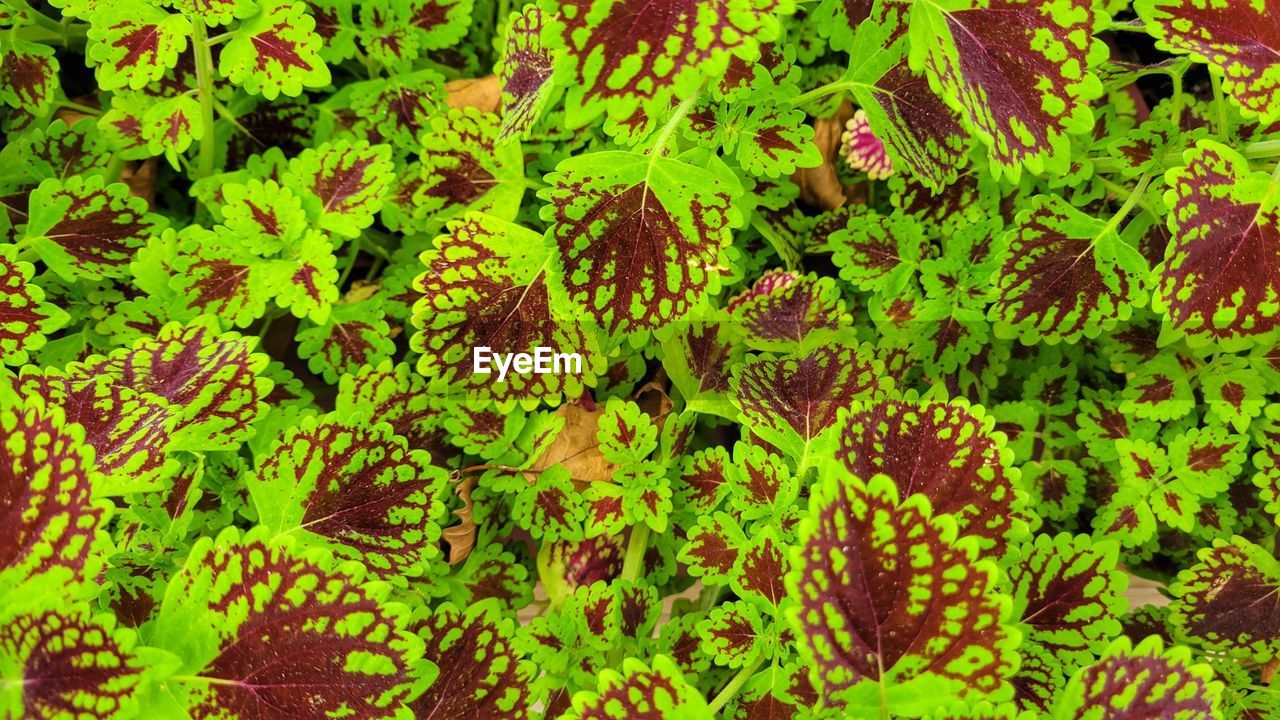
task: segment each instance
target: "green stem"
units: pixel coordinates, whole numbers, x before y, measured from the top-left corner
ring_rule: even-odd
[[[1140,180],[1138,184],[1133,190],[1120,209],[1107,223],[1100,235],[1117,228],[1124,220],[1132,210],[1141,200],[1147,188],[1151,178],[1150,174],[1146,174]]]
[[[731,700],[735,697],[742,687],[764,662],[763,655],[753,663],[742,668],[709,704],[709,716],[713,717]]]
[[[666,147],[676,129],[692,108],[700,96],[700,92],[682,102],[675,110],[672,116],[664,126],[653,147],[650,152],[651,159],[650,164],[651,168],[655,159],[664,153]]]
[[[1170,79],[1173,85],[1173,111],[1172,115],[1175,128],[1181,130],[1181,117],[1184,99],[1183,84],[1183,75],[1184,71],[1171,73]]]
[[[337,287],[342,288],[353,270],[361,248],[363,237],[359,235],[353,242],[346,258],[344,268],[337,282]]]
[[[126,162],[120,153],[113,153],[104,171],[105,176],[109,182],[115,182],[118,180]]]
[[[75,111],[94,116],[100,116],[103,112],[101,108],[97,108],[72,101],[68,99],[64,99],[57,103],[59,107],[67,108]]]
[[[1216,74],[1210,72],[1210,76],[1211,84],[1214,96],[1215,106],[1217,110],[1217,131],[1219,136],[1223,138],[1227,137],[1230,130],[1229,122],[1221,87],[1221,82]]]
[[[197,179],[209,176],[213,173],[216,137],[214,131],[213,64],[205,26],[202,20],[197,20],[193,25],[192,43],[196,69],[198,97],[201,109],[203,131],[198,152],[198,159],[195,176]]]
[[[56,33],[61,37],[63,28],[57,21],[42,13],[33,8],[26,0],[11,0],[10,4],[21,12],[23,16],[32,21],[41,27]]]
[[[648,525],[641,523],[633,527],[625,555],[621,579],[625,581],[633,583],[639,578],[643,565],[643,559],[647,549],[650,532]]]
[[[830,95],[845,91],[851,90],[858,85],[843,78],[842,79],[831,82],[818,87],[804,93],[790,101],[791,106],[801,106]]]

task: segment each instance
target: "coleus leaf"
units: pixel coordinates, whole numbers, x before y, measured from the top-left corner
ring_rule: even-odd
[[[1273,197],[1271,180],[1265,172],[1250,172],[1247,161],[1236,151],[1212,140],[1203,140],[1184,154],[1185,166],[1167,172],[1165,202],[1169,206],[1168,226],[1172,236],[1163,261],[1155,271],[1158,284],[1152,299],[1152,308],[1166,314],[1169,328],[1187,334],[1189,341],[1241,344],[1259,339],[1279,327],[1280,272],[1274,259],[1280,251],[1280,202]]]
[[[421,297],[414,307],[413,323],[422,329],[413,336],[412,347],[422,353],[417,369],[426,376],[440,378],[479,397],[495,401],[505,407],[518,402],[531,409],[540,402],[580,395],[584,387],[594,384],[600,362],[593,334],[587,333],[579,318],[563,310],[560,284],[551,275],[551,250],[538,233],[488,215],[470,213],[449,223],[446,233],[435,240],[436,248],[421,255],[427,269],[414,283]],[[477,348],[488,348],[488,353],[506,356],[527,352],[536,362],[543,352],[552,354],[544,360],[552,372],[507,372],[503,378],[488,364],[483,372],[476,366]],[[566,357],[562,365],[555,354],[578,352],[577,368]]]
[[[927,499],[917,493],[901,501],[893,480],[879,475],[866,482],[837,470],[824,475],[812,493],[809,511],[798,532],[798,546],[786,584],[795,604],[789,616],[803,658],[826,703],[858,715],[896,714],[913,716],[931,713],[957,699],[1002,701],[1013,693],[1006,678],[1013,670],[1018,631],[1005,623],[1010,610],[1008,597],[995,592],[996,568],[988,561],[978,559],[975,541],[957,536],[954,522],[945,516],[934,517]]]
[[[352,419],[359,416],[373,423],[388,423],[396,434],[406,439],[410,448],[436,452],[444,430],[440,428],[445,412],[445,404],[442,398],[428,390],[427,381],[406,363],[394,364],[388,360],[379,364],[362,366],[356,374],[343,376],[340,382],[336,404],[336,412],[341,418]]]
[[[1063,533],[1055,536],[1040,535],[1020,548],[1021,557],[1008,569],[1008,580],[1013,600],[1013,616],[1022,619],[1025,648],[1035,647],[1035,654],[1046,651],[1053,660],[1044,663],[1046,673],[1028,673],[1025,666],[1014,681],[1021,706],[1046,711],[1050,700],[1062,691],[1068,678],[1076,669],[1092,662],[1121,631],[1120,617],[1126,604],[1123,595],[1127,578],[1117,567],[1118,545],[1109,541],[1093,541],[1087,535],[1073,536]]]
[[[315,20],[307,13],[305,4],[291,0],[265,0],[259,7],[258,13],[242,22],[219,54],[219,72],[251,94],[259,94],[271,101],[280,95],[297,96],[306,88],[324,87],[331,82],[330,70],[318,54],[324,40],[315,31]]]
[[[833,279],[775,268],[758,278],[751,288],[729,301],[726,307],[732,319],[739,323],[746,344],[754,349],[780,351],[804,347],[804,342],[811,334],[850,326],[849,317]]]
[[[247,327],[264,314],[271,297],[273,275],[271,266],[264,260],[246,251],[240,235],[226,226],[219,226],[209,229],[199,226],[187,226],[179,235],[178,255],[171,267],[173,275],[169,286],[185,299],[187,306],[198,312],[217,316],[231,327]]]
[[[295,317],[305,318],[314,323],[326,323],[333,305],[339,298],[337,261],[332,243],[323,231],[309,230],[296,242],[289,243],[279,259],[272,261],[270,272],[277,279],[275,301],[279,306],[288,308]]]
[[[0,626],[0,681],[18,690],[5,692],[6,701],[0,704],[8,717],[34,717],[112,718],[128,716],[138,711],[138,687],[144,673],[144,662],[134,651],[133,634],[118,627],[110,616],[91,617],[88,606],[68,603],[58,608],[6,616]]]
[[[870,160],[887,145],[890,153],[870,167],[862,167],[873,180],[892,170],[892,160],[896,159],[921,184],[937,194],[954,182],[965,163],[970,143],[969,134],[961,124],[956,112],[933,90],[925,74],[912,68],[901,46],[901,21],[896,12],[904,4],[885,2],[874,6],[875,14],[885,16],[858,26],[851,51],[853,61],[845,75],[861,108],[850,123],[854,134],[874,132],[861,151],[850,158],[866,155]],[[854,2],[848,6],[855,16],[874,11],[871,3]],[[850,162],[855,169],[866,162]]]
[[[530,716],[533,669],[512,645],[513,622],[496,611],[496,603],[490,601],[462,609],[446,604],[412,623],[413,630],[425,640],[424,656],[438,666],[440,678],[427,691],[408,705],[418,720],[448,720],[469,716],[506,720],[521,720]]]
[[[919,400],[911,390],[902,399],[890,398],[856,401],[849,410],[842,410],[836,425],[840,428],[834,458],[857,477],[865,478],[883,473],[894,481],[902,498],[919,493],[929,500],[935,517],[946,512],[953,517],[960,534],[977,537],[980,548],[1000,556],[1010,540],[1025,532],[1027,521],[1017,489],[1018,472],[1012,468],[1012,455],[1004,446],[1004,435],[994,430],[994,421],[980,408],[957,398],[947,403]]]
[[[1070,342],[1093,337],[1130,317],[1134,307],[1142,307],[1146,298],[1144,282],[1149,270],[1139,251],[1120,238],[1112,224],[1079,211],[1057,195],[1037,195],[1019,215],[1015,227],[1009,233],[1001,268],[995,280],[996,298],[990,312],[998,337],[1019,337],[1025,344],[1042,338],[1045,342]]]
[[[1134,647],[1129,638],[1122,637],[1113,642],[1099,661],[1077,672],[1059,698],[1052,713],[1053,720],[1079,720],[1106,716],[1155,717],[1171,720],[1207,720],[1218,717],[1217,706],[1222,687],[1206,664],[1194,664],[1187,647],[1174,647],[1166,650],[1159,636],[1150,636]]]
[[[1136,0],[1134,9],[1152,34],[1159,38],[1163,47],[1174,52],[1188,54],[1195,60],[1209,64],[1214,72],[1223,78],[1222,89],[1247,113],[1265,124],[1280,119],[1280,66],[1275,57],[1280,50],[1280,37],[1275,33],[1274,8],[1265,2],[1219,4],[1202,0],[1185,3],[1175,3],[1168,0]]]
[[[180,96],[158,102],[151,106],[143,116],[142,136],[147,140],[150,153],[154,155],[164,154],[174,168],[180,167],[179,154],[186,151],[194,142],[200,140],[206,130],[198,101],[191,96]]]
[[[766,524],[762,530],[756,532],[745,542],[735,557],[729,584],[737,595],[757,604],[774,614],[787,600],[789,594],[784,580],[793,563],[790,556],[790,546],[779,537],[781,533]]]
[[[532,483],[520,489],[512,508],[513,518],[535,538],[544,538],[549,541],[564,540],[580,540],[584,538],[583,524],[586,518],[586,508],[583,496],[574,485],[571,473],[564,465],[558,464],[541,472]]]
[[[553,61],[550,51],[544,46],[541,38],[544,11],[537,5],[531,4],[512,16],[507,28],[500,61],[496,71],[502,88],[501,101],[502,128],[496,140],[499,145],[513,138],[524,137],[536,122],[552,90]]]
[[[550,204],[543,208],[542,219],[554,224],[549,234],[560,250],[561,277],[572,302],[584,309],[610,335],[654,329],[694,309],[702,298],[718,291],[725,261],[721,255],[730,229],[740,221],[732,199],[742,190],[730,173],[706,169],[655,154],[648,157],[621,151],[601,151],[576,156],[561,162],[547,179],[551,186],[538,194]]]
[[[364,364],[375,364],[391,357],[395,351],[395,344],[379,298],[373,298],[336,303],[323,323],[303,323],[296,334],[298,356],[306,359],[310,370],[323,377],[326,383],[335,384],[342,375],[355,373]]]
[[[408,449],[403,439],[393,434],[387,425],[364,426],[363,422],[342,422],[330,415],[319,419],[307,418],[287,430],[261,460],[255,473],[246,480],[260,523],[278,536],[292,534],[305,543],[325,546],[338,557],[355,560],[384,578],[413,577],[425,575],[431,561],[439,558],[440,521],[444,510],[441,494],[445,483],[445,472],[431,465],[427,453]]]
[[[727,488],[732,499],[731,506],[740,520],[747,521],[767,518],[777,527],[790,527],[795,520],[796,500],[801,486],[783,459],[760,446],[738,442],[734,448],[734,462],[726,468],[728,479]]]
[[[289,161],[288,167],[279,184],[302,193],[303,206],[309,217],[321,228],[353,239],[371,224],[391,185],[393,170],[389,146],[340,140],[322,144],[316,148],[307,150]]]
[[[167,690],[192,718],[242,718],[274,715],[285,709],[296,717],[319,720],[337,715],[368,719],[397,717],[399,703],[416,693],[413,660],[421,657],[422,642],[406,630],[407,610],[386,600],[387,586],[366,582],[356,563],[338,563],[318,548],[302,550],[265,540],[259,531],[242,536],[235,529],[196,542],[184,566],[167,587],[155,627],[154,644],[181,657],[180,678],[168,681]]]
[[[1099,515],[1099,527],[1114,532],[1129,522],[1138,522],[1140,527],[1128,529],[1123,538],[1126,544],[1143,542],[1155,530],[1154,519],[1189,532],[1195,523],[1195,514],[1203,502],[1227,488],[1244,459],[1244,438],[1231,434],[1222,426],[1190,429],[1171,438],[1167,448],[1141,440],[1117,440],[1121,471],[1119,488]]]
[[[106,357],[91,358],[88,362],[67,369],[73,378],[103,376],[132,389],[151,394],[169,403],[178,419],[170,449],[209,450],[234,448],[253,432],[252,423],[266,410],[262,401],[271,390],[271,380],[260,376],[269,358],[253,351],[256,341],[233,333],[219,333],[213,319],[206,316],[187,324],[175,322],[165,325],[156,336],[141,339],[131,348],[123,348]]]
[[[643,718],[660,718],[664,720],[700,720],[709,716],[710,712],[700,692],[686,681],[672,659],[663,655],[656,655],[648,665],[628,656],[622,663],[621,672],[607,669],[600,673],[596,691],[586,691],[574,697],[571,709],[562,716],[562,720],[627,720]]]
[[[433,118],[430,128],[420,136],[421,183],[412,193],[414,218],[432,226],[468,209],[488,213],[507,220],[515,219],[525,188],[523,154],[517,142],[497,143],[501,126],[498,116],[472,108],[451,109]]]
[[[255,0],[167,0],[166,4],[170,5],[178,9],[189,18],[200,20],[210,27],[225,25],[236,19],[243,19],[253,14],[257,7]]]
[[[166,224],[162,217],[149,213],[147,201],[131,195],[128,186],[121,183],[106,184],[100,174],[45,180],[31,193],[29,217],[23,242],[30,245],[45,263],[61,277],[71,280],[81,277],[92,279],[122,277],[127,273],[129,262],[150,236],[160,232]]]
[[[140,392],[110,378],[69,378],[54,370],[47,370],[42,374],[24,372],[18,386],[22,392],[42,397],[50,407],[62,408],[67,422],[78,424],[84,431],[84,443],[94,450],[96,471],[101,475],[95,478],[94,489],[98,497],[157,490],[177,471],[177,463],[167,455],[176,419],[167,403],[152,395]]]
[[[417,34],[417,42],[424,48],[430,50],[446,48],[468,35],[474,0],[409,0],[410,22]]]
[[[555,51],[556,73],[566,87],[566,117],[572,126],[581,126],[603,112],[615,123],[635,125],[640,117],[658,115],[670,108],[671,98],[685,99],[695,95],[704,78],[714,79],[724,74],[733,54],[751,62],[759,55],[758,42],[773,40],[778,34],[776,17],[792,11],[789,2],[750,3],[738,0],[710,7],[695,1],[672,5],[656,22],[637,24],[649,8],[629,0],[611,0],[602,6],[583,0],[544,3],[544,39]]]
[[[359,22],[361,44],[367,56],[380,64],[390,67],[404,67],[417,58],[420,50],[417,36],[412,31],[409,21],[410,9],[407,2],[387,2],[375,4],[363,4],[359,6]]]
[[[838,268],[842,279],[863,291],[899,291],[929,253],[929,243],[919,222],[909,215],[897,212],[886,216],[871,212],[850,215],[847,226],[831,234],[828,239],[832,252],[832,261]]]
[[[688,322],[670,325],[669,332],[659,333],[662,340],[663,364],[674,386],[685,400],[685,407],[689,410],[732,418],[737,412],[729,402],[726,394],[729,389],[731,366],[742,357],[742,345],[733,338],[727,324],[712,322]]]
[[[11,245],[0,245],[0,364],[19,365],[26,363],[30,352],[37,351],[45,345],[47,336],[66,324],[69,319],[68,315],[55,305],[45,302],[46,295],[42,288],[32,282],[34,268],[31,263],[19,261],[16,249]]]
[[[1102,94],[1102,84],[1090,70],[1107,56],[1107,47],[1092,35],[1106,23],[1107,15],[1096,11],[1089,0],[1057,0],[1049,5],[1025,0],[951,0],[913,8],[910,26],[910,67],[927,75],[931,87],[960,115],[967,126],[988,145],[992,173],[1017,178],[1023,166],[1034,172],[1066,169],[1069,135],[1086,133],[1094,128],[1090,102]]]
[[[58,594],[62,599],[96,574],[96,537],[100,524],[106,522],[106,509],[94,501],[92,450],[83,443],[83,430],[64,422],[61,412],[46,405],[33,396],[21,401],[8,381],[0,380],[0,428],[6,440],[0,447],[0,527],[0,595],[6,607],[20,608],[20,602],[40,597],[41,592]]]
[[[1280,563],[1269,552],[1241,537],[1219,540],[1198,552],[1198,562],[1181,573],[1170,590],[1175,598],[1168,619],[1181,635],[1198,643],[1207,651],[1222,652],[1263,663],[1269,662],[1280,655],[1280,614],[1277,603],[1280,596]]]
[[[820,149],[814,141],[814,129],[805,123],[805,113],[788,105],[769,102],[752,106],[742,105],[731,105],[726,116],[718,118],[725,151],[733,153],[741,167],[753,175],[773,178],[793,174],[797,168],[812,168],[821,165],[823,159]]]
[[[728,584],[742,549],[748,542],[741,527],[732,516],[724,512],[718,512],[713,515],[704,515],[698,521],[697,525],[688,532],[687,541],[679,553],[679,560],[687,565],[689,573],[695,577],[701,577],[704,583],[716,585]]]
[[[252,252],[266,256],[276,253],[298,240],[306,226],[306,217],[302,209],[302,200],[293,190],[274,181],[249,178],[242,183],[226,183],[220,188],[221,198],[220,212],[223,224],[240,236],[240,242]]]
[[[766,650],[766,621],[753,603],[739,601],[733,601],[714,608],[698,625],[698,632],[702,639],[703,650],[719,664],[735,669],[754,663]]]
[[[0,40],[0,101],[14,109],[25,110],[33,114],[42,114],[47,108],[55,93],[59,63],[52,48],[42,44],[27,42],[11,35]]]
[[[431,69],[409,72],[350,86],[350,112],[356,116],[350,130],[356,133],[367,133],[370,141],[389,143],[399,150],[417,150],[420,133],[430,126],[432,116],[444,111],[440,99],[445,95],[443,77]]]
[[[96,64],[96,73],[99,87],[104,90],[127,88],[138,90],[162,79],[167,71],[177,65],[179,57],[186,49],[187,41],[192,32],[192,26],[184,15],[165,12],[148,3],[131,1],[112,8],[111,14],[98,14],[90,24],[88,32],[89,41],[88,58]]]
[[[884,377],[882,367],[865,347],[852,346],[834,341],[819,345],[807,353],[779,359],[767,356],[753,356],[733,369],[730,398],[740,411],[744,423],[752,432],[805,465],[815,441],[822,432],[836,424],[837,410],[847,406],[862,394],[875,392],[890,382]]]

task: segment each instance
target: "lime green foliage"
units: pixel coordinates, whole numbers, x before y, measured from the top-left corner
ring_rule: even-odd
[[[0,558],[0,717],[90,720],[414,720],[1280,719],[1280,559],[1280,30],[1275,0],[6,0],[0,3]]]

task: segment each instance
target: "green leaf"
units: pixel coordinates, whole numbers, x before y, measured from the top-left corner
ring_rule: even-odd
[[[1010,598],[995,591],[996,569],[989,561],[978,559],[976,544],[968,538],[958,538],[954,522],[945,516],[934,517],[926,498],[914,494],[901,501],[893,480],[879,475],[866,482],[840,471],[823,474],[798,533],[798,546],[786,585],[796,604],[789,615],[804,663],[825,702],[856,716],[898,715],[909,716],[931,715],[955,701],[1006,700],[1013,694],[1008,679],[1016,665],[1017,630],[1008,624]]]
[[[176,66],[185,49],[193,28],[185,16],[162,11],[148,3],[129,0],[113,7],[110,13],[98,13],[90,24],[88,57],[96,66],[96,76],[101,90],[114,90],[126,88],[138,90],[161,80],[169,70]]]
[[[92,279],[123,277],[136,251],[144,245],[149,237],[160,232],[166,223],[162,217],[149,213],[146,200],[132,196],[128,187],[120,183],[107,184],[100,175],[45,180],[31,193],[29,220],[25,230],[25,242],[30,244],[44,262],[61,277],[71,280],[81,277]]]
[[[408,449],[403,439],[393,434],[387,425],[364,426],[364,422],[341,422],[329,415],[318,420],[309,418],[286,430],[280,440],[259,460],[257,471],[245,480],[260,524],[278,536],[291,534],[304,544],[315,544],[328,549],[337,557],[355,560],[378,575],[391,581],[427,575],[433,560],[439,559],[440,524],[444,508],[441,496],[446,474],[432,465],[426,452]]]
[[[1266,550],[1239,536],[1228,541],[1220,539],[1198,552],[1198,562],[1178,575],[1170,590],[1175,599],[1170,610],[1170,623],[1183,636],[1210,652],[1219,652],[1265,664],[1280,656],[1280,622],[1277,618],[1276,599],[1280,594],[1280,563]]]
[[[342,375],[356,373],[362,365],[378,363],[393,356],[396,348],[379,299],[375,298],[343,302],[334,305],[326,320],[320,323],[306,322],[300,325],[295,337],[299,357],[306,359],[308,367],[312,372],[322,376],[326,383],[335,384]]]
[[[329,68],[318,55],[324,41],[315,31],[316,22],[307,12],[304,4],[290,0],[264,0],[257,13],[240,24],[219,54],[219,72],[248,92],[272,100],[282,94],[297,97],[306,88],[319,88],[328,85],[331,79]]]
[[[1092,34],[1106,25],[1107,14],[1095,11],[1091,0],[1053,0],[1047,4],[1030,0],[945,0],[913,6],[910,25],[910,68],[927,76],[931,87],[959,114],[967,127],[987,145],[993,174],[1017,179],[1024,165],[1033,173],[1064,171],[1068,163],[1069,135],[1083,134],[1094,128],[1090,102],[1102,94],[1102,84],[1090,70],[1106,59],[1107,47]]]
[[[498,143],[501,120],[495,115],[470,108],[452,109],[432,119],[429,129],[420,135],[421,182],[412,193],[414,219],[434,229],[441,222],[468,210],[488,213],[505,220],[514,220],[526,187],[523,156],[519,142]]]
[[[421,295],[414,307],[413,323],[420,328],[410,343],[421,354],[417,367],[423,375],[440,378],[484,401],[495,401],[505,408],[517,402],[531,409],[540,402],[581,395],[585,387],[594,384],[602,363],[593,337],[576,316],[566,310],[558,281],[549,276],[552,252],[538,233],[487,215],[471,213],[450,223],[446,234],[435,239],[436,248],[421,255],[427,270],[416,279],[415,288]],[[524,372],[515,367],[513,355],[528,354],[534,363]],[[511,365],[505,371],[500,364],[504,356]],[[570,353],[579,355],[575,363]]]
[[[1157,285],[1152,298],[1153,309],[1164,314],[1169,330],[1186,334],[1196,345],[1211,342],[1232,347],[1266,341],[1280,325],[1280,278],[1273,259],[1280,251],[1280,202],[1268,173],[1250,171],[1247,161],[1235,150],[1212,140],[1203,140],[1184,154],[1185,166],[1166,172],[1165,204],[1170,208],[1167,221],[1172,237],[1162,262],[1155,271]]]
[[[600,151],[563,160],[547,179],[551,186],[538,194],[550,204],[543,208],[542,218],[553,224],[549,235],[559,249],[560,278],[571,300],[611,335],[655,329],[698,308],[706,295],[717,292],[727,263],[723,255],[731,227],[737,225],[740,217],[732,202],[741,191],[737,180],[724,171],[703,169],[676,159],[654,155],[649,157],[618,151]]]
[[[46,293],[32,281],[34,269],[31,263],[19,261],[16,249],[10,245],[0,245],[0,364],[21,365],[26,363],[30,352],[37,351],[47,343],[47,336],[66,324],[70,318],[65,312],[53,304],[45,302]]]
[[[306,150],[291,160],[280,181],[282,185],[301,194],[304,209],[311,220],[321,228],[349,238],[356,238],[371,224],[389,189],[393,176],[390,148],[385,145],[372,145],[363,141],[340,140],[323,144],[313,149]]]
[[[663,655],[656,655],[648,665],[634,658],[624,659],[620,673],[607,668],[600,674],[598,688],[593,691],[585,691],[574,697],[572,707],[560,720],[629,720],[633,718],[652,717],[668,720],[702,720],[710,714],[701,693],[687,682],[671,659]]]
[[[1210,720],[1218,717],[1217,706],[1222,687],[1206,664],[1194,664],[1187,647],[1173,647],[1166,651],[1159,636],[1150,636],[1134,647],[1128,638],[1121,637],[1111,644],[1100,661],[1078,671],[1055,704],[1052,720],[1079,720],[1108,716],[1157,717],[1170,720]]]
[[[1146,301],[1145,279],[1149,270],[1139,252],[1119,238],[1112,224],[1082,213],[1056,195],[1039,195],[1019,214],[995,281],[997,295],[990,312],[998,337],[1017,337],[1024,342],[1071,342],[1094,337],[1130,317],[1135,307],[1141,307]]]
[[[18,110],[24,110],[33,114],[43,114],[53,98],[60,66],[53,49],[48,46],[25,41],[11,35],[0,39],[0,102]]]

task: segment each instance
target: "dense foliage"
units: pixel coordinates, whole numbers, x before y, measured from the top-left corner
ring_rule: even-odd
[[[15,718],[762,720],[846,718],[1280,719],[1280,559],[1280,164],[1280,3],[1275,0],[624,0],[376,0],[0,0],[0,519],[0,716]],[[476,350],[577,353],[582,365],[556,373],[476,373]],[[1131,603],[1137,577],[1167,602]]]

